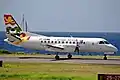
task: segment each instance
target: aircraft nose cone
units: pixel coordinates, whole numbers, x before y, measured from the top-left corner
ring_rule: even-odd
[[[114,47],[114,52],[117,52],[118,51],[117,47],[114,46],[113,49]]]
[[[117,52],[118,51],[117,47],[116,47],[112,45],[110,47],[113,52]]]

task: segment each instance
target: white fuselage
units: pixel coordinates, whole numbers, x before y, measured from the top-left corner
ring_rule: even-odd
[[[20,46],[26,48],[41,50],[45,50],[59,52],[115,52],[119,50],[114,46],[106,41],[105,39],[101,38],[86,38],[64,37],[49,37],[41,35],[38,35],[33,33],[22,31],[22,30],[15,20],[13,16],[10,14],[4,14],[4,21],[6,28],[6,33],[7,39],[3,40],[13,45]]]
[[[19,46],[32,49],[41,50],[53,51],[58,52],[74,52],[77,44],[78,43],[80,53],[81,52],[116,52],[117,50],[117,48],[111,44],[108,43],[105,39],[101,38],[83,38],[67,37],[54,37],[38,36],[31,36],[29,40],[28,41],[23,43],[20,45]]]

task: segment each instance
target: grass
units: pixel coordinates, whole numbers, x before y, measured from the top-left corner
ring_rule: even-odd
[[[32,63],[16,62],[17,63],[13,62],[5,62],[3,65],[3,67],[0,67],[0,80],[22,80],[20,79],[27,80],[97,80],[97,74],[100,73],[120,73],[120,65],[103,65],[83,64],[79,64],[63,63]]]

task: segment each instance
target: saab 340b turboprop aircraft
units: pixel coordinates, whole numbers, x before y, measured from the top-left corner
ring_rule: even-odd
[[[72,58],[71,52],[79,52],[77,53],[82,52],[116,52],[119,50],[116,47],[111,44],[106,40],[102,38],[86,38],[70,37],[51,37],[40,35],[32,35],[32,33],[23,31],[22,30],[20,27],[20,26],[15,20],[11,14],[4,14],[4,20],[6,28],[6,33],[7,39],[3,40],[7,42],[8,42],[8,43],[13,45],[22,47],[27,48],[39,50],[43,50],[59,52],[64,52],[69,53],[68,56],[69,59]],[[56,53],[55,59],[59,59],[58,53],[57,55]]]

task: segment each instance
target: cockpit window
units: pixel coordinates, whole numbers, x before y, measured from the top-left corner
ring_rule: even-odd
[[[99,44],[104,44],[104,41],[100,41]]]
[[[109,42],[105,41],[104,42],[105,44],[109,44]]]
[[[109,44],[109,42],[105,41],[100,41],[99,44]]]

